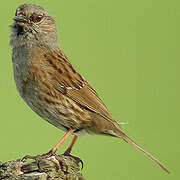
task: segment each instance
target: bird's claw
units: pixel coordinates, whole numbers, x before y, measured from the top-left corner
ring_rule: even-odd
[[[50,151],[41,155],[31,156],[33,155],[27,155],[22,158],[22,161],[28,159],[35,159],[33,160],[41,159],[45,159],[50,157],[54,155],[55,155],[51,150]]]
[[[77,162],[77,164],[81,163],[81,169],[83,169],[84,165],[83,161],[78,157],[76,156],[71,155],[69,151],[68,152],[68,148],[62,155],[71,157],[72,158]]]

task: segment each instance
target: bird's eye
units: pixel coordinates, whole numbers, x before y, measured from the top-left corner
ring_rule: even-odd
[[[30,20],[34,22],[35,23],[39,22],[43,19],[44,15],[42,14],[37,14],[39,15],[35,14],[33,14],[30,16]]]
[[[43,16],[42,13],[41,15],[37,15],[36,20],[36,22],[40,22],[42,20]]]

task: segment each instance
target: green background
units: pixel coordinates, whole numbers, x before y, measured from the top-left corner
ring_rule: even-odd
[[[89,82],[97,91],[117,121],[128,123],[123,126],[124,131],[138,143],[150,152],[169,168],[173,172],[169,175],[162,171],[158,166],[135,149],[121,140],[116,138],[101,136],[85,136],[80,138],[73,150],[73,154],[82,158],[86,167],[82,171],[87,180],[94,180],[98,179],[108,180],[112,179],[137,180],[150,180],[154,179],[163,180],[171,179],[176,180],[180,178],[180,135],[179,131],[180,121],[180,114],[179,110],[180,106],[180,62],[180,0],[170,0],[108,0],[53,0],[33,1],[7,0],[1,2],[0,11],[1,22],[0,33],[0,80],[1,84],[0,91],[1,96],[0,107],[0,161],[4,161],[19,158],[27,154],[35,155],[46,152],[63,136],[63,132],[44,121],[31,110],[18,95],[13,78],[11,58],[11,47],[9,46],[10,26],[16,8],[23,3],[35,3],[40,5],[49,11],[56,19],[59,38],[62,48],[69,59],[76,68]],[[58,152],[62,153],[70,142],[70,138]]]

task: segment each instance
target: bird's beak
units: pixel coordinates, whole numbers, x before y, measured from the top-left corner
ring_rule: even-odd
[[[25,23],[27,22],[27,19],[21,14],[16,16],[12,19],[16,22],[23,23]]]

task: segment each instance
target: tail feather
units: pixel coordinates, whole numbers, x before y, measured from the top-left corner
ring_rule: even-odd
[[[162,165],[160,161],[159,161],[148,152],[146,151],[140,146],[134,142],[134,141],[121,131],[119,129],[118,132],[116,132],[119,136],[121,138],[128,143],[132,145],[136,148],[142,152],[148,157],[158,164],[162,169],[168,173],[170,173],[170,171]]]

